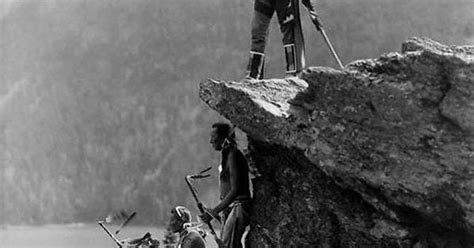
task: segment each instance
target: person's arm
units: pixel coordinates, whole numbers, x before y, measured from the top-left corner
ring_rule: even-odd
[[[234,201],[238,194],[238,188],[242,186],[238,185],[242,180],[240,180],[242,171],[238,168],[236,151],[231,151],[226,162],[229,169],[229,173],[231,189],[228,193],[217,206],[212,209],[211,212],[212,214],[216,215],[226,208],[227,207]]]
[[[307,0],[302,0],[302,4],[308,9],[311,10],[315,10],[315,7],[314,9],[315,4],[312,3],[315,1]]]
[[[316,26],[317,29],[320,30],[322,26],[322,24],[320,20],[319,19],[318,15],[314,6],[315,6],[312,2],[311,0],[302,0],[302,4],[308,9],[310,16],[310,17],[312,21]]]

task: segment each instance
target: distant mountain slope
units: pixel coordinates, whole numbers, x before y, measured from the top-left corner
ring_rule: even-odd
[[[200,103],[196,93],[198,80],[209,77],[239,80],[243,76],[249,47],[250,23],[253,6],[252,1],[198,0],[194,1],[156,0],[129,1],[125,0],[50,0],[46,1],[22,0],[11,6],[10,1],[0,0],[0,7],[10,6],[0,20],[0,128],[2,150],[3,194],[3,223],[29,223],[91,221],[113,208],[137,208],[141,222],[160,222],[166,218],[169,207],[176,203],[192,206],[193,202],[181,181],[183,175],[215,163],[218,156],[208,146],[209,125],[220,117]],[[371,1],[328,0],[319,2],[318,9],[330,37],[344,62],[360,58],[377,57],[383,52],[396,50],[406,37],[421,34],[435,38],[447,44],[461,44],[473,38],[471,1]],[[303,16],[309,65],[334,65],[329,52],[307,17]],[[283,76],[283,54],[277,22],[273,19],[268,46],[267,76],[278,77]],[[215,181],[211,180],[202,184],[201,194],[209,202],[217,201]]]

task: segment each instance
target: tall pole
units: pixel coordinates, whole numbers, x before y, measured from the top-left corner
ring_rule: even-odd
[[[343,69],[344,67],[329,39],[324,29],[320,20],[319,19],[314,7],[312,5],[310,1],[311,0],[303,0],[303,3],[308,10],[311,19],[317,30],[321,33],[323,37],[325,42],[329,48],[331,53],[337,62],[340,68]]]

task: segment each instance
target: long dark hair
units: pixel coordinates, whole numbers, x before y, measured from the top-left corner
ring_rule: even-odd
[[[212,128],[215,128],[217,133],[218,137],[223,138],[230,144],[228,145],[236,145],[236,138],[234,128],[235,130],[235,126],[231,126],[230,124],[222,122],[217,122],[212,125]]]

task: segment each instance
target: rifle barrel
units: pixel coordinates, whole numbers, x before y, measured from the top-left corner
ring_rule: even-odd
[[[124,227],[135,217],[136,213],[137,212],[133,212],[130,216],[128,216],[126,220],[122,223],[116,231],[115,234],[118,234],[121,230]]]
[[[326,34],[325,30],[321,27],[320,26],[320,31],[323,37],[331,52],[341,69],[345,68],[344,67],[338,56],[331,43],[329,39]]]
[[[192,185],[190,181],[190,176],[186,176],[185,179],[186,182],[195,200],[199,210],[201,214],[207,213],[206,212],[204,209],[203,205],[199,199],[195,190]],[[206,222],[210,230],[211,234],[215,236],[216,239],[217,237],[217,235],[211,223],[210,222]]]

